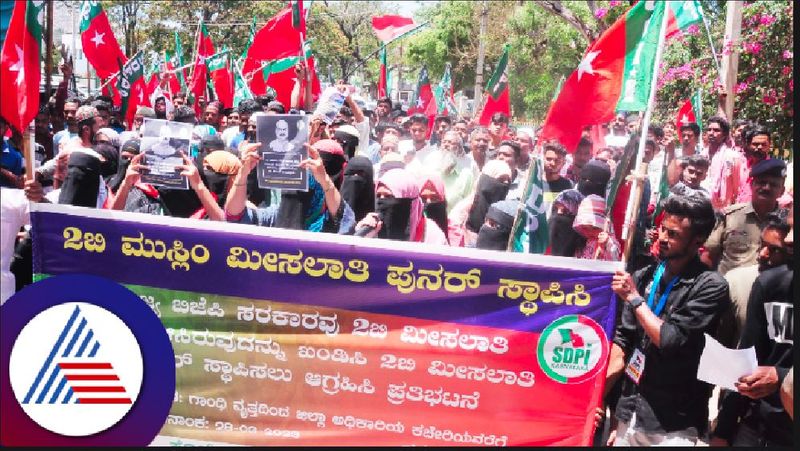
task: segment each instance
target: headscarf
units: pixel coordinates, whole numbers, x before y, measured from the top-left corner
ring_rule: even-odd
[[[606,230],[607,232],[610,227],[607,228],[608,220],[605,213],[606,207],[605,199],[597,195],[592,194],[583,199],[580,204],[572,227],[579,233],[587,238],[587,231],[593,229]]]
[[[72,152],[69,157],[67,165],[67,173],[59,195],[58,203],[93,208],[97,207],[97,201],[100,184],[100,160],[96,156],[81,152]]]
[[[403,157],[399,153],[391,152],[384,155],[379,164],[379,170],[375,177],[380,178],[388,171],[394,169],[401,169],[405,168],[405,163]]]
[[[97,134],[103,134],[109,139],[109,143],[114,147],[119,148],[121,143],[120,140],[120,134],[111,128],[102,128],[97,131],[96,135]]]
[[[585,239],[578,233],[574,230],[572,226],[580,204],[584,197],[578,190],[574,189],[565,190],[558,194],[553,203],[553,210],[548,222],[549,231],[550,255],[559,256],[571,257],[575,255],[576,250],[585,245]],[[566,211],[565,213],[558,213],[556,206],[558,204],[563,205]]]
[[[276,227],[299,230],[306,230],[314,232],[321,232],[323,226],[325,215],[325,200],[323,188],[308,172],[309,187],[308,191],[293,190],[281,190],[281,200],[276,219]]]
[[[443,200],[436,202],[431,202],[424,205],[424,210],[425,216],[435,222],[441,228],[446,236],[448,232],[448,228],[447,205],[445,188],[443,180],[438,174],[432,173],[427,173],[424,177],[423,182],[420,187],[421,192],[426,186],[430,186],[438,195]]]
[[[326,172],[330,177],[338,191],[341,187],[343,178],[343,171],[346,161],[342,147],[339,143],[334,140],[328,139],[323,139],[315,143],[312,147],[319,152],[320,158],[322,159]]]
[[[424,240],[424,220],[422,203],[419,197],[419,186],[414,175],[405,169],[392,169],[383,175],[376,184],[376,190],[381,185],[386,186],[391,192],[394,197],[393,199],[376,199],[376,211],[384,222],[378,237],[419,242]]]
[[[585,197],[593,194],[601,197],[605,197],[606,188],[607,184],[611,177],[611,173],[610,166],[605,162],[600,160],[592,159],[581,169],[577,188]]]
[[[359,144],[359,133],[357,129],[350,125],[345,125],[338,127],[334,133],[334,138],[342,143],[342,147],[348,158],[352,158],[355,154],[355,152]]]
[[[218,150],[212,152],[205,156],[201,174],[205,184],[208,186],[209,191],[217,195],[219,201],[225,198],[227,192],[228,180],[238,172],[242,165],[238,158],[231,153],[223,150]]]
[[[340,192],[342,197],[353,210],[357,222],[364,218],[367,213],[374,211],[375,203],[375,193],[373,167],[369,158],[358,156],[351,159],[348,163],[344,173],[344,180],[341,186]]]
[[[140,151],[140,141],[137,137],[124,142],[120,151],[116,174],[109,180],[108,185],[112,192],[116,192],[124,179],[128,168],[130,164],[130,157],[123,157],[123,151],[134,155],[138,155]]]
[[[105,178],[111,177],[117,173],[119,160],[119,152],[116,147],[111,144],[103,142],[101,142],[94,145],[93,148],[96,152],[102,156],[104,161],[101,161],[100,166],[100,174]]]
[[[467,228],[473,232],[477,233],[483,224],[490,205],[501,200],[504,200],[509,191],[509,184],[501,182],[497,179],[504,175],[511,177],[511,170],[509,166],[506,162],[499,160],[488,160],[484,166],[480,177],[479,177],[475,193],[466,224]]]
[[[491,205],[487,211],[486,218],[491,219],[496,223],[496,227],[490,227],[484,223],[480,228],[476,244],[476,248],[483,249],[506,251],[513,223],[517,212],[518,201],[506,200],[502,200]]]

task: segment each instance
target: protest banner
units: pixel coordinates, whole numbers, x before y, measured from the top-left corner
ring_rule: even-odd
[[[591,444],[595,407],[600,404],[615,317],[615,299],[609,284],[617,263],[465,249],[212,222],[35,203],[32,207],[34,270],[37,278],[69,273],[87,273],[110,278],[133,290],[156,312],[170,336],[175,354],[177,383],[172,410],[156,444],[325,445],[584,445]]]
[[[176,189],[189,189],[188,178],[180,175],[182,171],[176,167],[185,164],[180,152],[190,155],[190,142],[193,126],[189,124],[155,119],[145,118],[142,127],[141,151],[144,155],[144,164],[149,168],[142,171],[141,182]]]
[[[308,191],[308,171],[299,167],[300,162],[309,156],[304,144],[308,142],[308,116],[298,115],[268,115],[256,118],[256,137],[261,146],[259,151],[261,158],[258,164],[257,173],[259,188],[266,189],[287,189]]]

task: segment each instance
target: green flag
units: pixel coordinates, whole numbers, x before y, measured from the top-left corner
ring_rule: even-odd
[[[176,31],[174,34],[175,38],[175,52],[173,56],[174,59],[173,64],[177,70],[176,74],[178,79],[180,83],[181,90],[185,92],[187,91],[187,86],[184,74],[184,70],[182,67],[184,63],[182,45],[179,35]]]
[[[247,53],[254,40],[254,37],[256,33],[256,20],[255,16],[254,16],[251,24],[248,37],[248,41],[244,48],[244,49],[239,59],[243,62],[245,60]]]
[[[434,96],[437,106],[437,113],[441,114],[446,111],[453,116],[458,112],[452,98],[452,88],[451,67],[450,63],[446,63],[445,70],[441,80],[434,90]]]
[[[250,89],[241,75],[241,69],[236,61],[233,61],[234,77],[234,93],[233,106],[237,107],[242,100],[247,99],[252,99],[254,98]]]
[[[527,247],[528,252],[540,254],[544,253],[548,246],[549,236],[546,215],[546,207],[544,202],[543,169],[539,158],[534,158],[529,169],[527,184],[522,198],[525,202],[523,207],[518,211],[510,237],[509,250],[516,252],[525,252]]]

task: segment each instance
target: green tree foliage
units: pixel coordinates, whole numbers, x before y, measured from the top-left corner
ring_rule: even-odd
[[[793,40],[792,29],[793,3],[789,1],[753,1],[743,4],[742,34],[738,42],[723,42],[725,19],[725,9],[706,11],[715,47],[720,55],[734,51],[740,52],[737,83],[733,93],[727,93],[735,96],[734,119],[750,119],[766,126],[773,131],[773,139],[776,149],[791,149],[793,117]],[[681,102],[690,96],[696,88],[703,89],[703,117],[707,118],[717,113],[717,99],[722,90],[706,33],[704,28],[698,27],[670,42],[666,49],[658,83],[658,105],[655,111],[655,118],[660,121],[673,121]]]

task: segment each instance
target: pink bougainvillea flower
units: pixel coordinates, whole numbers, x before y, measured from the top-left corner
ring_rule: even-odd
[[[745,82],[740,82],[742,83],[738,83],[735,87],[735,93],[738,94],[747,89],[748,88],[748,84]]]
[[[595,12],[594,14],[597,19],[601,19],[607,14],[608,10],[605,8],[598,8]]]
[[[765,14],[760,17],[760,24],[763,25],[767,26],[772,24],[778,20],[773,16],[771,15]]]
[[[617,6],[620,5],[621,1],[619,0],[610,0],[609,4],[609,8],[610,6],[612,8]]]
[[[788,75],[792,73],[792,68],[789,66],[784,66],[782,69],[782,75]]]
[[[793,57],[793,52],[790,50],[784,50],[784,51],[782,54],[783,59],[792,59]]]

